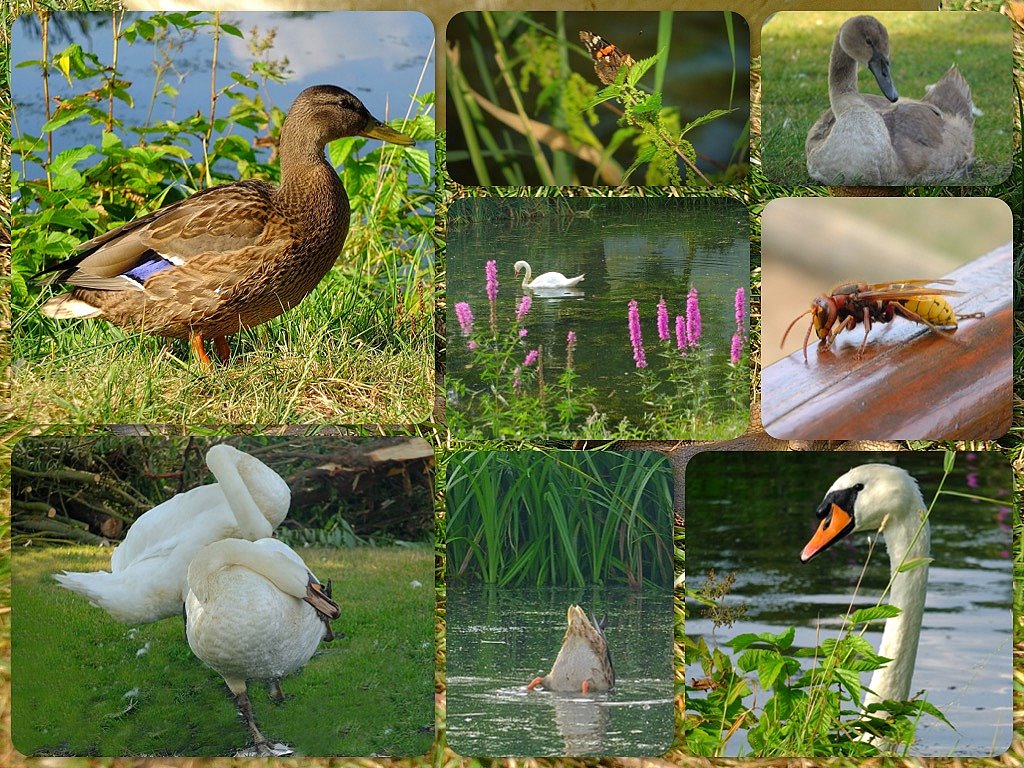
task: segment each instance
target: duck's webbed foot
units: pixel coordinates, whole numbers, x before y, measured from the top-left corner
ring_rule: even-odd
[[[535,677],[528,685],[526,690],[531,691],[539,685],[543,684],[543,677]]]
[[[581,686],[581,692],[584,694],[588,694],[590,691],[590,679],[583,679]]]

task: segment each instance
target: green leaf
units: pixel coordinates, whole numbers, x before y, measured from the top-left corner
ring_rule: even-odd
[[[727,109],[714,109],[690,122],[685,125],[681,131],[680,136],[684,136],[690,131],[697,127],[728,114],[735,110]]]
[[[858,624],[891,618],[899,615],[901,611],[898,607],[888,604],[885,604],[857,610],[849,617],[852,624]]]
[[[221,29],[228,34],[240,38],[244,38],[243,33],[236,26],[228,24],[222,23],[221,25]]]
[[[900,573],[911,571],[919,568],[928,566],[934,559],[926,556],[905,561],[899,565],[897,572]]]

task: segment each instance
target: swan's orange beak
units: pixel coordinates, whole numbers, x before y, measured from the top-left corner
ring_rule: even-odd
[[[828,513],[822,520],[818,528],[810,540],[803,549],[800,556],[801,562],[805,563],[852,530],[854,526],[854,520],[853,516],[837,504],[832,503]]]

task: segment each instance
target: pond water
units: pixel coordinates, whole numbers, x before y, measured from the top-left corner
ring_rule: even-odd
[[[497,304],[499,332],[510,332],[521,297],[523,274],[514,277],[514,262],[525,259],[537,274],[556,270],[570,277],[586,274],[576,289],[551,293],[532,292],[532,307],[525,321],[528,349],[543,343],[545,376],[556,377],[565,367],[567,332],[573,329],[577,336],[574,360],[578,386],[594,387],[611,424],[625,416],[638,423],[649,406],[643,400],[627,324],[627,304],[637,299],[651,376],[659,373],[658,349],[671,350],[673,342],[660,342],[656,330],[656,307],[660,297],[665,297],[670,318],[685,314],[687,293],[691,286],[699,291],[703,330],[700,345],[711,352],[711,377],[723,375],[728,366],[731,338],[735,331],[734,298],[738,287],[749,288],[749,227],[747,210],[738,202],[721,199],[670,199],[644,200],[578,198],[549,205],[538,215],[534,200],[520,200],[523,218],[487,214],[492,200],[454,201],[448,233],[448,371],[474,388],[481,389],[454,312],[454,304],[468,301],[478,319],[487,320],[485,262],[493,258],[497,263],[499,285]],[[448,408],[462,410],[471,407],[449,391]],[[698,438],[702,435],[671,435],[662,438]],[[476,221],[459,217],[475,210]]]
[[[672,743],[674,719],[672,657],[673,612],[671,590],[646,587],[641,591],[610,587],[576,590],[556,588],[489,588],[457,582],[448,586],[446,611],[447,677],[447,731],[450,747],[460,754],[471,756],[537,756],[570,755],[652,756],[664,753]],[[586,695],[525,690],[533,677],[547,673],[557,654],[566,628],[566,609],[573,602],[599,617],[607,613],[606,634],[617,678],[614,690]]]
[[[806,565],[799,564],[799,552],[816,527],[815,508],[832,482],[851,467],[888,456],[918,479],[926,502],[930,502],[941,477],[942,453],[933,452],[891,454],[707,453],[696,456],[687,467],[686,508],[686,555],[690,589],[699,587],[711,567],[720,575],[736,573],[736,583],[727,604],[746,603],[748,613],[733,626],[715,629],[700,615],[687,615],[686,634],[720,642],[743,632],[777,632],[796,625],[795,647],[813,647],[822,639],[837,635],[868,551],[868,536],[857,533],[839,542]],[[1006,507],[943,494],[931,513],[931,557],[926,604],[911,694],[924,689],[928,700],[946,715],[957,731],[926,715],[920,722],[911,754],[933,756],[1000,755],[1009,745],[1012,731],[1012,594],[1010,470],[1003,458],[991,453],[961,454],[944,490],[976,494],[1005,501]],[[888,559],[883,548],[875,547],[855,608],[873,606],[888,582]],[[874,648],[879,647],[881,625],[865,635]],[[728,753],[734,755],[747,746],[737,734]],[[703,677],[699,664],[686,670],[689,677]]]
[[[405,117],[412,95],[433,91],[433,24],[427,16],[414,12],[229,12],[221,14],[221,22],[237,26],[247,38],[222,35],[217,55],[217,84],[220,89],[231,83],[231,71],[248,72],[254,57],[248,46],[251,30],[258,29],[261,36],[275,29],[274,45],[267,55],[275,59],[287,56],[291,77],[284,83],[269,82],[260,89],[267,102],[285,110],[303,88],[318,84],[336,84],[353,92],[380,120]],[[118,66],[134,102],[132,106],[116,100],[115,114],[130,124],[155,124],[168,119],[182,120],[198,111],[208,115],[214,50],[211,34],[201,33],[194,38],[182,37],[180,49],[172,51],[173,63],[162,80],[179,91],[174,97],[157,92],[154,100],[155,67],[162,55],[156,46],[140,39],[132,46],[122,40],[117,53]],[[12,26],[11,87],[15,111],[13,134],[39,135],[46,118],[41,93],[41,77],[39,67],[18,67],[21,62],[43,57],[38,27],[30,16]],[[73,41],[109,64],[113,55],[110,13],[59,13],[60,23],[50,24],[50,51],[53,56]],[[87,144],[101,144],[101,127],[82,119],[66,125],[54,132],[54,152]],[[97,81],[69,83],[55,70],[49,78],[50,98],[65,97],[98,85]],[[218,101],[217,116],[227,115],[231,102],[225,97]],[[123,26],[153,13],[127,13]],[[252,139],[252,133],[236,124],[231,131]],[[199,140],[193,141],[192,151],[201,152]],[[196,19],[210,21],[212,16],[204,13]]]

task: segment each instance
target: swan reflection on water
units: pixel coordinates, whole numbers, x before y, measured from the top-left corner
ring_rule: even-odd
[[[587,294],[581,289],[570,287],[530,287],[528,289],[532,295],[538,298],[554,299],[561,298],[582,298]]]

